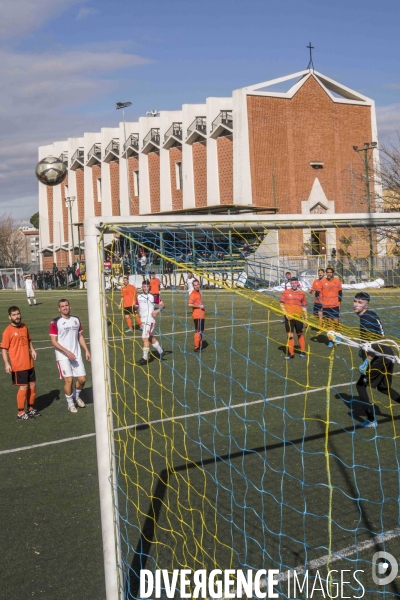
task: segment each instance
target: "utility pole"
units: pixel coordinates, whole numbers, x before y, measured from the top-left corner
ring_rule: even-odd
[[[74,239],[73,228],[72,207],[74,202],[76,198],[75,196],[70,196],[72,197],[66,197],[65,199],[66,207],[69,208],[70,220],[71,235],[72,249],[72,265],[74,265],[75,261],[75,252]]]
[[[366,191],[367,205],[368,213],[371,214],[371,195],[369,177],[369,160],[368,153],[369,151],[373,152],[373,150],[377,148],[377,142],[365,142],[363,148],[359,148],[358,146],[353,146],[353,150],[359,153],[364,153],[363,161],[364,165],[366,187]],[[375,276],[375,268],[374,253],[373,238],[372,229],[368,227],[369,241],[369,253],[370,265],[369,263],[370,277],[373,279]]]
[[[122,110],[123,117],[124,131],[124,141],[122,145],[122,155],[123,153],[123,147],[127,140],[126,133],[126,125],[125,118],[124,109],[132,105],[132,102],[117,102],[116,105],[116,110]],[[129,159],[126,153],[126,172],[127,180],[128,202],[128,214],[131,215],[131,204],[130,183],[128,163]],[[119,207],[119,211],[121,215],[121,210]]]

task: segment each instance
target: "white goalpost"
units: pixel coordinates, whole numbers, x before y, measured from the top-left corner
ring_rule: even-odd
[[[104,236],[121,228],[129,235],[139,235],[143,232],[150,232],[161,237],[167,235],[172,248],[174,232],[178,235],[186,231],[189,240],[192,231],[200,230],[207,235],[211,232],[222,232],[231,245],[231,231],[257,231],[261,228],[265,230],[265,241],[261,241],[256,251],[256,256],[245,257],[242,263],[249,276],[257,271],[257,264],[264,264],[264,278],[272,280],[272,272],[278,278],[282,275],[283,269],[279,251],[279,232],[294,230],[310,231],[314,228],[330,232],[336,229],[383,229],[389,226],[400,227],[400,217],[398,213],[310,215],[259,215],[251,212],[233,215],[210,214],[206,215],[142,215],[122,217],[87,217],[84,222],[88,309],[93,380],[93,394],[101,518],[106,594],[107,600],[126,600],[126,574],[123,568],[120,515],[118,503],[118,476],[114,435],[112,380],[109,357],[109,326],[107,312],[111,310],[107,305],[106,294],[112,293],[106,287],[104,272]],[[246,278],[237,270],[233,270],[233,261],[225,260],[225,266],[214,267],[214,287],[235,288],[246,284]],[[162,266],[166,251],[161,240],[161,247],[152,251],[160,253]],[[171,255],[169,259],[172,265],[176,263],[182,270],[186,263],[182,260],[182,264]],[[201,277],[205,267],[200,261],[197,266]],[[15,283],[20,270],[22,279],[22,269],[13,269]],[[0,269],[0,282],[4,279],[3,272],[11,270]],[[170,275],[169,281],[179,281]],[[225,273],[219,277],[218,268]],[[218,265],[223,260],[215,260]]]

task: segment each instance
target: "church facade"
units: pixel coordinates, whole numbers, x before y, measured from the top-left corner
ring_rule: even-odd
[[[68,167],[68,178],[59,186],[49,189],[39,183],[39,204],[43,268],[55,262],[60,268],[71,263],[72,235],[75,247],[84,234],[82,223],[87,216],[123,216],[205,208],[225,204],[227,210],[234,205],[273,208],[281,215],[353,213],[379,210],[374,199],[380,196],[378,183],[374,177],[378,160],[375,106],[373,100],[313,70],[306,70],[288,76],[233,91],[232,96],[224,98],[210,97],[202,104],[185,104],[178,111],[161,111],[125,124],[40,147],[39,160],[49,155],[60,156]],[[314,231],[311,235],[299,231],[279,235],[279,254],[298,256],[304,252],[327,254],[340,246],[340,232]],[[371,199],[366,198],[363,153],[354,152],[354,147],[362,147],[370,142]],[[65,198],[74,198],[71,215]]]

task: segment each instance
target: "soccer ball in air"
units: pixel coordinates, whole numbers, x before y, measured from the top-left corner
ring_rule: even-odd
[[[48,186],[54,186],[60,184],[65,178],[67,174],[67,168],[63,161],[53,156],[48,156],[40,161],[37,165],[35,171],[37,179],[42,183]]]

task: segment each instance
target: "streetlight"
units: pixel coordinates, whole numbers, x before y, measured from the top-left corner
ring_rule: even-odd
[[[124,145],[127,139],[126,134],[126,125],[125,118],[124,109],[132,105],[132,103],[130,102],[117,102],[116,105],[116,110],[122,110],[123,117],[124,131]],[[131,206],[130,185],[129,177],[128,162],[128,155],[126,158],[126,171],[128,191],[128,214],[130,215]],[[123,150],[123,145],[122,148]]]
[[[71,235],[72,247],[72,262],[74,266],[75,260],[75,253],[74,238],[73,229],[72,210],[72,206],[76,198],[75,196],[70,196],[72,197],[66,197],[65,200],[66,207],[69,208],[70,218]]]
[[[358,153],[364,152],[364,166],[365,172],[366,190],[368,213],[372,214],[371,213],[371,198],[369,178],[369,171],[368,152],[373,150],[377,148],[377,142],[365,142],[362,148],[360,148],[357,146],[353,146],[353,150]],[[369,246],[370,268],[370,277],[374,279],[374,253],[373,242],[372,229],[368,227],[369,237]]]

